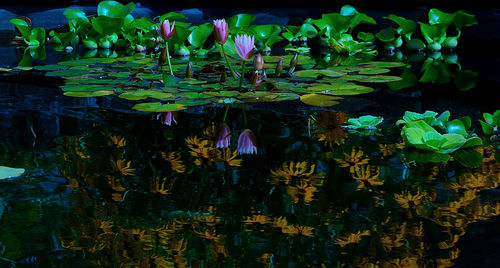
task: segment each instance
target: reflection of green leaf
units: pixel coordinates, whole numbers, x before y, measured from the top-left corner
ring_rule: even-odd
[[[314,94],[308,94],[300,96],[300,100],[304,103],[314,106],[319,106],[323,107],[332,106],[337,104],[340,103],[335,100],[337,100],[343,99],[340,97],[325,95],[316,94],[312,93]]]
[[[3,179],[16,177],[21,175],[26,171],[22,168],[13,168],[4,166],[0,166],[0,179]]]
[[[474,168],[479,166],[482,162],[482,155],[478,151],[469,149],[467,150],[459,150],[454,153],[453,154],[453,158],[460,163],[465,166],[470,168]]]
[[[133,109],[140,111],[149,112],[162,112],[177,111],[182,110],[186,108],[185,105],[176,103],[170,104],[163,104],[159,102],[152,102],[150,103],[140,103],[133,106]]]
[[[460,70],[455,73],[454,80],[454,82],[457,88],[462,91],[466,91],[471,89],[475,87],[477,85],[478,77],[478,73],[470,70]]]

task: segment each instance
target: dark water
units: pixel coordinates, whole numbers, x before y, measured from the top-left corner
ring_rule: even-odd
[[[59,88],[48,82],[9,76],[0,81],[0,165],[26,169],[20,177],[0,180],[0,267],[8,267],[12,264],[23,267],[422,267],[497,267],[498,238],[500,165],[492,156],[493,148],[481,149],[482,163],[478,168],[467,168],[452,159],[444,163],[413,164],[405,162],[406,148],[394,123],[408,110],[417,112],[450,110],[453,118],[471,115],[474,131],[480,132],[478,121],[484,112],[493,112],[500,107],[490,91],[499,85],[494,75],[480,71],[489,68],[477,65],[481,58],[474,54],[466,54],[460,68],[479,72],[479,78],[471,89],[459,91],[453,77],[447,82],[422,83],[396,90],[381,84],[370,94],[348,97],[333,107],[313,107],[294,101],[229,106],[226,121],[232,133],[229,148],[222,149],[215,146],[225,109],[222,105],[199,106],[175,113],[176,122],[167,125],[158,120],[158,114],[132,111],[129,103],[112,96],[93,98],[73,98],[64,96]],[[385,120],[376,134],[368,135],[348,131],[340,126],[349,118],[367,114],[383,116]],[[245,129],[251,129],[256,137],[257,155],[242,155],[237,153],[238,136]],[[423,60],[412,62],[412,70],[419,74]],[[394,61],[396,56],[381,55],[379,60]]]

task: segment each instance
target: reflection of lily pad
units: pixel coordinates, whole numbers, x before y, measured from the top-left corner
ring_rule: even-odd
[[[159,102],[152,102],[150,103],[140,103],[133,106],[133,109],[140,111],[149,112],[164,112],[177,111],[182,110],[186,108],[185,105],[176,103],[170,104],[163,104]]]
[[[148,98],[162,99],[166,99],[175,96],[169,93],[168,93],[152,90],[140,90],[136,91],[133,91],[120,94],[119,97],[122,98],[129,100],[140,100]]]
[[[4,166],[0,166],[0,179],[3,179],[17,177],[23,174],[26,171],[22,168],[13,168]]]
[[[73,91],[69,91],[64,93],[65,96],[76,97],[96,97],[110,95],[114,94],[114,91],[110,90],[103,90],[101,91],[93,91],[85,92]]]
[[[343,99],[340,97],[327,95],[313,94],[315,93],[311,94],[301,95],[300,100],[304,103],[308,104],[308,105],[325,107],[328,106],[332,106],[340,103],[335,100]]]

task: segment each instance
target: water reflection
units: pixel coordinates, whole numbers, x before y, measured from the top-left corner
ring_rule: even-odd
[[[492,156],[492,148],[480,149],[484,162],[476,169],[467,169],[452,160],[437,164],[407,164],[401,159],[406,146],[399,140],[398,130],[389,125],[382,128],[383,135],[366,136],[344,131],[340,127],[350,116],[341,112],[318,112],[310,117],[283,115],[263,112],[253,113],[248,122],[259,142],[259,154],[238,155],[236,136],[229,140],[227,148],[217,148],[219,117],[224,111],[214,110],[215,114],[196,115],[180,112],[176,115],[177,124],[166,125],[154,115],[127,115],[101,113],[99,118],[77,135],[64,133],[56,139],[52,164],[64,178],[55,187],[58,198],[54,200],[43,199],[24,201],[6,194],[8,206],[0,222],[0,256],[6,259],[18,261],[34,256],[38,265],[66,265],[77,262],[79,267],[194,267],[223,265],[241,267],[307,266],[320,267],[344,266],[367,267],[451,267],[460,255],[461,249],[456,245],[472,223],[487,220],[500,214],[500,202],[490,191],[500,184],[500,165]],[[0,185],[0,192],[4,193],[31,182],[31,188],[23,190],[25,196],[39,196],[42,191],[40,184],[48,179],[23,177]],[[242,115],[229,112],[226,124],[236,131]]]

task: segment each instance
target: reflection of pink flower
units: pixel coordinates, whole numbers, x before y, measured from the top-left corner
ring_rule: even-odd
[[[175,112],[162,112],[157,115],[157,120],[166,125],[171,126],[172,124],[172,122],[176,124],[177,124],[176,118],[177,116]]]
[[[246,34],[242,35],[237,35],[235,39],[235,47],[238,54],[242,60],[246,60],[250,59],[253,55],[254,49],[254,38],[253,36],[249,36]]]
[[[216,144],[216,148],[228,148],[230,143],[231,133],[231,132],[227,124],[221,124],[221,125],[218,132],[218,136]]]
[[[240,135],[238,139],[238,144],[237,151],[238,149],[238,154],[257,154],[257,152],[256,141],[255,136],[251,130],[247,129],[245,129]]]
[[[175,30],[175,21],[173,22],[171,28],[170,25],[169,20],[164,20],[164,21],[160,23],[160,27],[159,28],[156,24],[155,27],[157,32],[159,36],[161,36],[165,41],[169,39],[173,34]]]
[[[214,33],[216,42],[222,45],[227,41],[228,35],[228,25],[225,20],[226,19],[218,19],[220,20],[215,20],[213,21]]]

